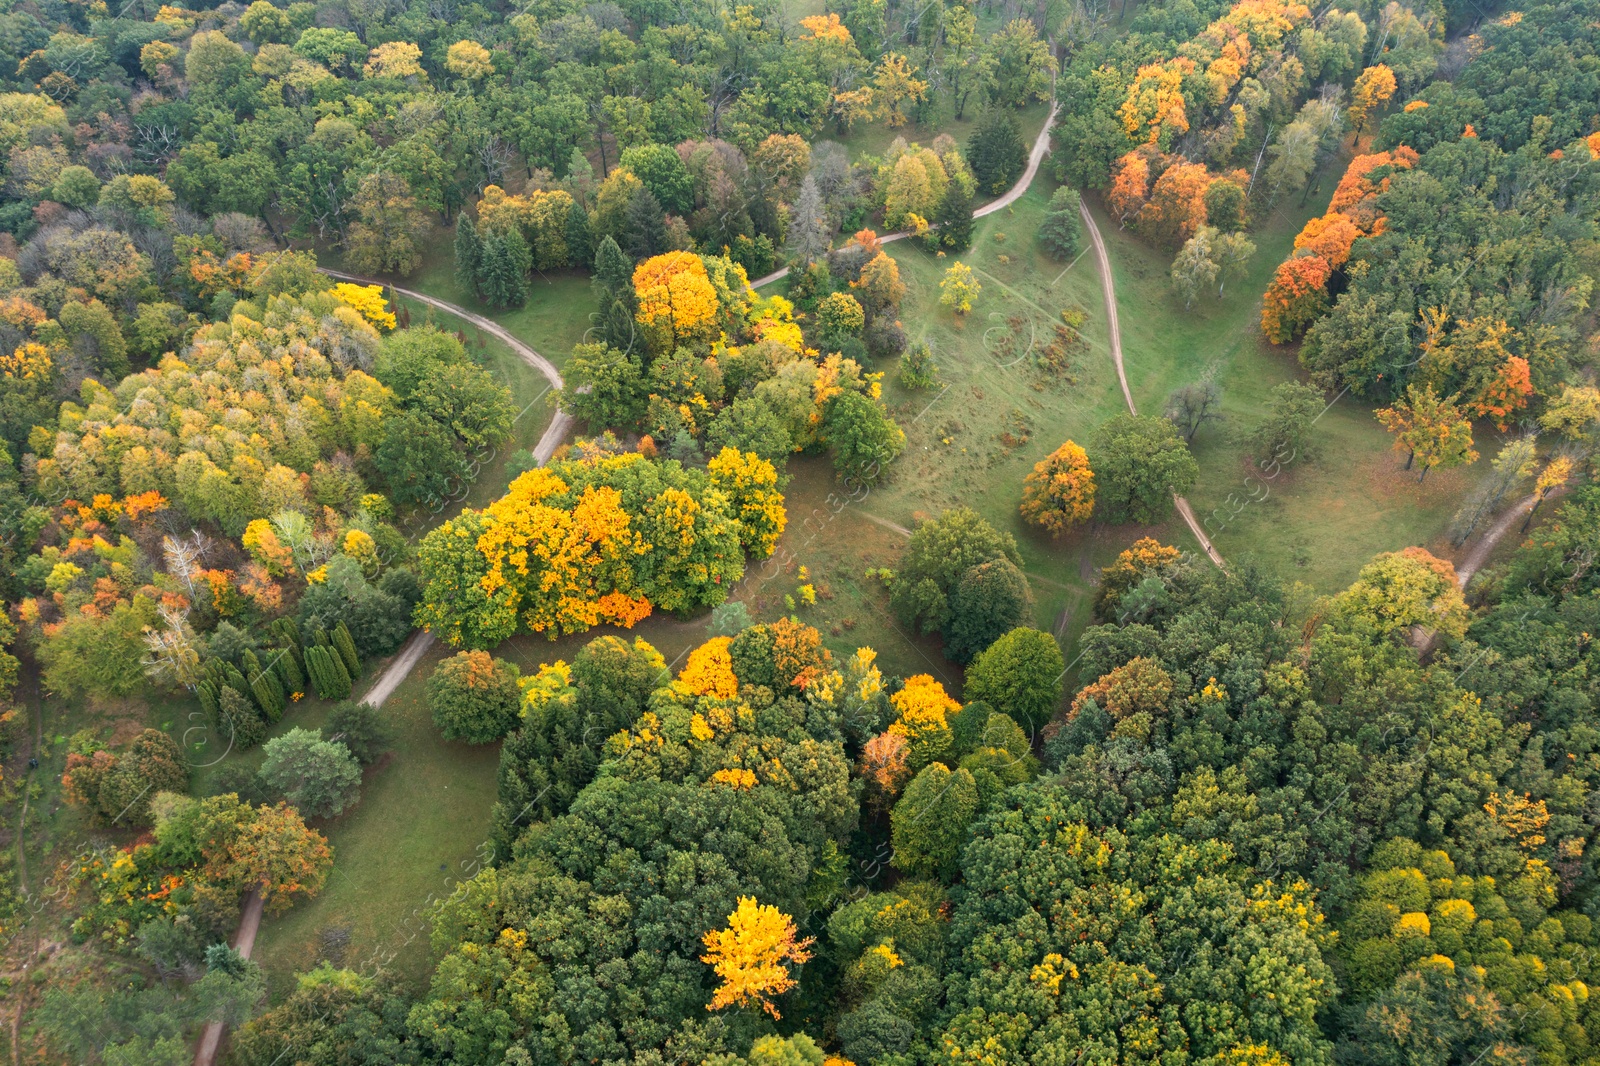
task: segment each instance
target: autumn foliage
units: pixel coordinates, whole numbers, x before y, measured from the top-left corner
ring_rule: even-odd
[[[1095,492],[1095,480],[1085,450],[1070,439],[1036,465],[1024,481],[1021,515],[1028,521],[1058,535],[1089,518],[1092,512]]]
[[[775,1019],[781,1017],[771,999],[797,987],[797,982],[791,977],[787,963],[801,964],[809,960],[813,938],[797,939],[797,930],[792,918],[772,906],[759,904],[753,897],[740,897],[736,909],[728,918],[728,929],[707,931],[702,938],[707,953],[700,958],[712,966],[720,982],[707,1009],[718,1010],[731,1005],[759,1007]]]
[[[689,252],[673,251],[647,259],[634,269],[633,284],[638,302],[636,319],[654,350],[669,351],[675,346],[715,340],[719,302],[701,258]]]
[[[1263,332],[1272,343],[1281,344],[1290,342],[1323,311],[1328,302],[1327,285],[1332,273],[1329,261],[1317,255],[1298,255],[1280,264],[1264,297],[1261,318]]]

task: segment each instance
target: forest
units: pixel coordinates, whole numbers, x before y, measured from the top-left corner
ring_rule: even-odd
[[[198,0],[0,0],[0,1008],[16,1066],[422,1066],[1575,1066],[1599,1063],[1600,817],[1600,0],[1135,0],[692,0]]]

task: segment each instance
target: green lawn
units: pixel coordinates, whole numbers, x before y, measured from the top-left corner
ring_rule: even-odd
[[[365,972],[384,960],[400,977],[415,982],[424,978],[429,968],[427,904],[448,894],[458,881],[470,876],[484,838],[495,791],[498,745],[474,746],[442,740],[430,719],[424,695],[425,680],[444,652],[435,648],[384,705],[383,711],[396,733],[395,749],[367,771],[358,805],[320,826],[335,850],[335,865],[321,896],[263,924],[254,954],[271,976],[275,995],[287,990],[292,973],[311,968],[324,956]],[[316,726],[326,717],[327,706],[290,709],[275,734],[293,725]],[[246,755],[259,763],[259,749]]]

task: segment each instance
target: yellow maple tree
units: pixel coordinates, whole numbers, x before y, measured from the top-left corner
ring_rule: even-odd
[[[890,725],[888,732],[905,738],[908,745],[908,762],[912,773],[948,754],[953,741],[948,722],[949,716],[959,711],[962,706],[949,696],[940,682],[926,673],[907,678],[901,690],[890,697],[890,701],[898,713],[896,721]]]
[[[664,351],[683,344],[715,340],[719,306],[715,291],[701,258],[689,252],[671,251],[648,259],[638,265],[633,273],[633,283],[638,301],[636,318],[655,350]]]
[[[815,938],[797,939],[797,930],[793,919],[773,906],[759,904],[754,897],[740,897],[735,911],[728,916],[728,929],[707,931],[702,938],[707,951],[700,960],[712,966],[721,982],[707,1009],[718,1010],[731,1005],[759,1007],[775,1019],[781,1016],[771,1000],[797,986],[786,964],[802,964],[811,958],[810,947]]]
[[[729,649],[731,637],[721,636],[712,639],[691,652],[678,679],[696,695],[731,699],[738,695],[738,686]]]

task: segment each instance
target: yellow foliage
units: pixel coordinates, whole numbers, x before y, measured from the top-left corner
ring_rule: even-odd
[[[366,320],[383,329],[392,330],[396,325],[396,316],[388,310],[382,286],[370,285],[364,286],[341,282],[331,291],[335,297],[347,306],[361,314]]]
[[[0,354],[0,375],[18,380],[47,380],[50,376],[53,363],[48,350],[42,345],[29,341],[17,347],[11,355]]]
[[[1393,934],[1398,939],[1411,939],[1429,936],[1431,932],[1431,922],[1426,913],[1420,912],[1409,912],[1401,915],[1394,925]]]
[[[745,769],[721,769],[712,774],[711,780],[718,783],[729,785],[737,789],[746,790],[753,788],[759,782],[756,776],[752,771]]]
[[[888,733],[906,738],[909,749],[909,763],[913,773],[948,753],[952,740],[947,718],[961,709],[961,705],[946,693],[941,683],[929,675],[921,674],[907,679],[902,689],[891,697],[891,703],[899,714],[896,721],[890,725]]]
[[[635,268],[633,282],[638,301],[636,320],[645,329],[658,350],[668,350],[682,344],[715,339],[719,304],[704,264],[699,257],[689,252],[673,251],[647,259]]]
[[[708,952],[700,959],[711,965],[721,982],[707,1009],[717,1010],[730,1005],[758,1005],[775,1019],[781,1017],[769,998],[793,989],[797,983],[790,975],[786,963],[804,963],[812,957],[808,949],[814,938],[797,941],[794,920],[773,906],[760,904],[752,897],[740,897],[736,910],[729,916],[727,929],[707,931],[702,940]]]
[[[783,496],[778,487],[778,475],[772,464],[754,453],[742,453],[733,447],[725,447],[707,466],[714,485],[729,497],[742,524],[741,539],[747,553],[759,557],[770,556],[786,525],[787,515]]]
[[[695,695],[731,699],[738,695],[738,687],[729,650],[731,637],[721,636],[712,639],[691,652],[679,678]]]

